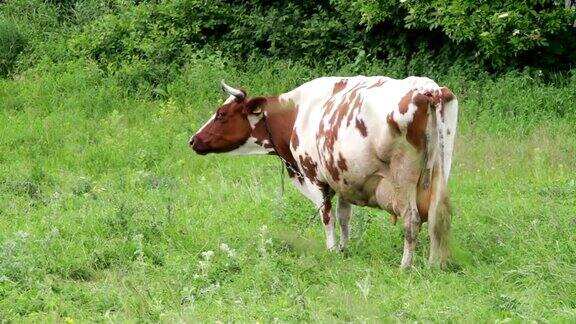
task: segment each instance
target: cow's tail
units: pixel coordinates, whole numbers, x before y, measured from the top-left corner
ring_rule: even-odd
[[[430,141],[427,152],[427,166],[432,175],[431,184],[432,188],[431,192],[428,216],[430,243],[430,250],[429,261],[432,266],[436,266],[445,267],[450,257],[450,250],[449,241],[451,221],[451,213],[449,197],[449,193],[447,185],[451,167],[451,163],[456,129],[458,108],[458,102],[456,98],[448,88],[441,88],[441,95],[435,97],[431,104],[436,108],[431,111],[433,115],[432,125],[436,126],[431,128],[435,134],[430,134]]]

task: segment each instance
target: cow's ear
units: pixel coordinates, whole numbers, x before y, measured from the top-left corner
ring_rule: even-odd
[[[257,115],[262,113],[262,110],[267,101],[268,100],[264,97],[255,97],[248,100],[245,107],[246,111],[246,113],[250,114],[254,114]]]

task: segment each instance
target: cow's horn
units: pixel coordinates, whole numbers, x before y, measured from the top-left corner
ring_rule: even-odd
[[[228,94],[233,96],[239,99],[241,99],[245,98],[245,93],[242,91],[234,88],[228,85],[223,81],[225,80],[221,80],[221,84],[222,90]]]

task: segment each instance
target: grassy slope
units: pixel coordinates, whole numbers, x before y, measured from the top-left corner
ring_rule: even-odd
[[[272,157],[195,156],[185,145],[190,134],[207,118],[220,99],[216,82],[224,75],[255,93],[279,93],[311,77],[316,72],[281,64],[253,68],[262,72],[242,74],[209,61],[197,61],[167,89],[172,100],[151,102],[122,94],[122,86],[101,76],[90,63],[76,63],[28,72],[15,81],[0,81],[0,320],[72,319],[78,321],[105,319],[161,321],[188,320],[259,320],[308,321],[413,320],[492,321],[498,319],[576,321],[576,132],[573,122],[539,115],[506,116],[506,110],[535,109],[550,102],[542,99],[557,93],[572,93],[570,89],[535,86],[517,89],[514,78],[483,87],[470,86],[458,78],[446,78],[445,83],[462,95],[460,128],[451,185],[456,212],[453,229],[459,265],[445,273],[426,269],[427,233],[422,232],[416,269],[406,274],[398,269],[402,240],[400,226],[393,227],[386,213],[371,209],[354,209],[352,245],[347,256],[324,252],[323,231],[318,221],[307,223],[314,208],[287,183],[285,196],[280,196],[279,162]],[[218,248],[223,242],[236,251],[234,260]],[[202,251],[214,250],[215,256],[201,267]]]

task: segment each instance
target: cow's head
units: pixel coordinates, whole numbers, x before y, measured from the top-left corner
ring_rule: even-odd
[[[254,147],[254,139],[252,134],[256,124],[262,119],[262,107],[266,102],[266,97],[261,97],[247,98],[246,92],[229,86],[222,81],[221,83],[222,89],[229,97],[210,119],[201,127],[195,135],[191,137],[189,143],[193,150],[199,154],[218,153],[253,153],[249,150],[256,150],[261,147]]]

